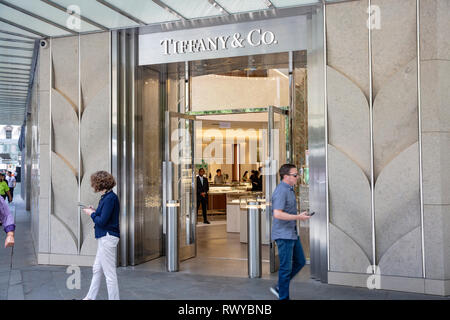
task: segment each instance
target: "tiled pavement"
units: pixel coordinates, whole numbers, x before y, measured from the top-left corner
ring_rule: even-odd
[[[233,277],[202,275],[179,272],[175,273],[148,270],[141,268],[127,267],[118,269],[118,274],[121,299],[152,300],[271,300],[275,299],[268,289],[273,283],[273,279],[253,279]],[[12,258],[12,269],[10,269],[11,263],[11,249],[0,248],[0,300],[7,300],[62,300],[81,299],[87,293],[92,275],[91,268],[81,267],[81,288],[69,290],[66,283],[69,276],[66,272],[67,266],[52,266],[36,265],[36,260],[30,232],[30,213],[24,210],[24,203],[20,199],[15,202],[16,212],[16,243]],[[367,299],[383,300],[388,299],[445,299],[441,297],[399,292],[379,290],[374,291],[362,288],[353,288],[341,286],[328,285],[306,278],[306,281],[296,282],[291,285],[291,298],[296,300],[313,299],[350,299],[354,300]],[[103,282],[98,299],[107,299],[106,284]]]

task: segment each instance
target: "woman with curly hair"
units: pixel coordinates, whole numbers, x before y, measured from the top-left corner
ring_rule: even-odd
[[[119,291],[116,270],[116,249],[120,238],[119,225],[119,217],[120,205],[117,195],[111,190],[116,184],[114,177],[106,171],[98,171],[91,175],[91,185],[95,192],[99,192],[101,196],[97,209],[90,207],[83,209],[84,213],[90,215],[95,225],[95,237],[98,242],[97,252],[93,268],[93,276],[89,291],[84,300],[95,300],[100,286],[102,272],[105,275],[109,300],[119,300]]]

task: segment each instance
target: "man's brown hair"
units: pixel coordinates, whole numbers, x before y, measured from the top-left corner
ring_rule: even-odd
[[[289,175],[291,169],[296,168],[296,166],[292,164],[283,164],[279,170],[279,174],[282,181],[285,175]]]

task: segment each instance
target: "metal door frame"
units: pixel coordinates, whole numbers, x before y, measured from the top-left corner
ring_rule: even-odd
[[[195,126],[196,116],[170,111],[165,111],[165,159],[163,163],[163,200],[162,209],[163,215],[163,235],[166,235],[166,227],[167,208],[166,203],[171,200],[182,200],[180,199],[174,199],[174,164],[170,157],[171,134],[172,130],[170,120],[174,118],[188,120],[191,122],[192,129],[191,144],[191,157],[192,173],[191,190],[192,200],[190,204],[189,215],[189,222],[186,226],[186,239],[179,238],[180,241],[187,241],[181,246],[180,244],[180,261],[195,257],[197,252],[196,229],[197,218],[196,205],[195,174],[195,140],[196,142]]]
[[[226,115],[250,113],[268,113],[268,122],[267,137],[269,156],[265,164],[266,170],[273,174],[266,175],[265,184],[265,195],[266,207],[265,211],[266,223],[266,232],[269,236],[270,250],[269,258],[270,270],[271,273],[277,272],[279,267],[279,263],[277,251],[275,246],[275,242],[271,240],[271,229],[272,223],[271,204],[270,200],[273,192],[277,184],[278,165],[275,161],[274,157],[275,151],[275,142],[272,133],[274,126],[275,113],[286,117],[286,126],[288,127],[286,141],[286,162],[290,162],[292,155],[292,134],[291,119],[292,115],[290,112],[291,107],[282,108],[274,106],[268,106],[270,107],[258,108],[237,109],[221,110],[214,110],[187,112],[184,116],[198,116],[221,115]]]

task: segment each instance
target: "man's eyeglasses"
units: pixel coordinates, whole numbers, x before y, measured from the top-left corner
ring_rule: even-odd
[[[290,176],[296,177],[300,175],[296,173],[294,174],[287,174]]]

